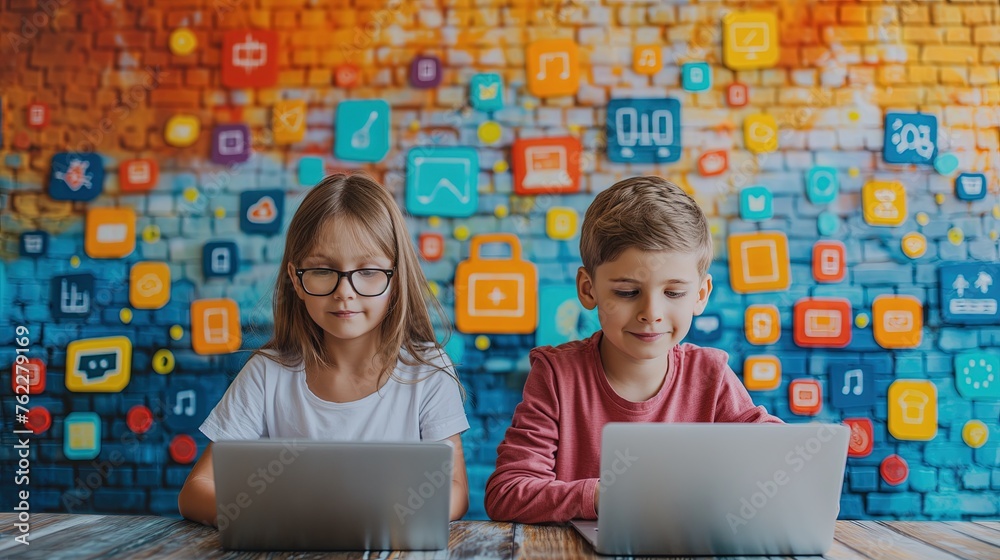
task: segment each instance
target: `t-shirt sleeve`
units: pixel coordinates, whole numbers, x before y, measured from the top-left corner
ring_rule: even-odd
[[[225,394],[200,427],[200,431],[212,441],[227,440],[254,440],[268,437],[265,415],[265,372],[268,360],[260,355],[255,355],[246,364],[231,384]]]
[[[765,407],[755,405],[746,388],[728,364],[728,355],[722,351],[717,351],[720,355],[719,366],[719,386],[717,391],[716,414],[714,421],[728,423],[784,423],[781,419],[769,414]]]
[[[440,441],[468,430],[470,426],[464,409],[459,382],[453,364],[444,352],[440,350],[440,358],[434,361],[443,366],[443,370],[433,372],[430,376],[418,383],[427,383],[421,394],[420,416],[419,420],[421,440],[432,441]]]

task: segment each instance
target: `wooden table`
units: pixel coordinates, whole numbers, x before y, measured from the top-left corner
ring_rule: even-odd
[[[448,551],[401,553],[273,553],[231,552],[220,549],[216,530],[187,521],[151,516],[37,514],[31,515],[29,547],[15,542],[14,513],[0,513],[0,557],[48,560],[87,558],[100,559],[187,558],[270,559],[354,558],[359,559],[504,558],[508,559],[557,558],[600,558],[571,527],[468,521],[453,522]],[[904,522],[838,521],[833,547],[824,559],[953,559],[984,560],[1000,558],[1000,522]]]

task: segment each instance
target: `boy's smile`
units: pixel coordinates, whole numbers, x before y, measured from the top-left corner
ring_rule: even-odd
[[[596,305],[603,333],[600,349],[606,374],[619,377],[634,375],[663,375],[666,371],[668,352],[688,334],[693,317],[704,311],[712,286],[711,275],[699,276],[697,255],[692,253],[648,252],[632,247],[626,250],[616,259],[597,266],[593,275],[581,266],[577,278],[578,294],[584,307],[592,310]]]

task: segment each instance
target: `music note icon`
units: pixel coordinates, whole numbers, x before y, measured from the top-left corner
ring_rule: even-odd
[[[842,389],[842,392],[845,396],[851,392],[855,395],[860,395],[863,391],[863,370],[859,369],[854,369],[845,372],[844,385]],[[852,379],[857,381],[855,387],[851,388],[852,382],[851,384]]]
[[[195,391],[191,389],[186,389],[188,390],[179,391],[176,396],[176,401],[173,410],[174,415],[192,416],[195,414],[196,402],[196,395]],[[185,406],[184,402],[188,400],[188,404]]]
[[[537,79],[542,80],[546,79],[548,66],[551,61],[560,61],[562,70],[559,75],[559,79],[564,80],[568,79],[570,75],[570,64],[568,52],[557,52],[555,53],[543,53],[539,60],[540,69],[537,75]]]
[[[550,39],[535,41],[529,45],[526,58],[527,68],[528,89],[531,94],[540,97],[545,97],[575,94],[579,87],[579,52],[578,47],[572,39]]]

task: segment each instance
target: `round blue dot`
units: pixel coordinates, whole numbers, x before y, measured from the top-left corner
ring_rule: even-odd
[[[817,222],[819,234],[823,236],[832,236],[839,230],[840,224],[840,220],[838,216],[830,212],[823,212],[817,217]]]
[[[954,172],[959,167],[959,161],[957,156],[949,153],[940,155],[935,159],[933,164],[936,171],[942,175],[948,175]]]

